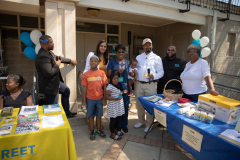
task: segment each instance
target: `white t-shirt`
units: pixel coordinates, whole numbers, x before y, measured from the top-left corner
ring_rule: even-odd
[[[210,67],[208,66],[208,62],[205,60],[200,58],[200,59],[193,64],[192,64],[189,62],[187,63],[185,68],[183,72],[181,73],[180,77],[182,81],[182,85],[184,93],[190,95],[202,93],[206,91],[207,91],[207,87],[206,83],[204,79],[207,76],[211,76],[210,71]]]
[[[133,72],[133,70],[136,70],[137,72],[137,68],[133,68],[135,69],[131,68],[131,65],[129,68],[129,72]],[[128,79],[133,79],[135,78],[128,75]]]

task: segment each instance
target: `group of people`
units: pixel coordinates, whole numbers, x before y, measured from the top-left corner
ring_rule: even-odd
[[[111,118],[109,126],[111,133],[110,137],[115,140],[120,140],[124,133],[128,133],[128,110],[130,101],[129,96],[133,95],[132,90],[132,84],[135,84],[135,94],[137,103],[138,117],[138,123],[133,126],[139,128],[146,124],[145,132],[152,131],[150,127],[154,117],[147,112],[139,101],[137,97],[162,93],[165,85],[170,79],[179,79],[183,83],[173,82],[169,83],[166,89],[170,89],[182,90],[184,94],[183,97],[188,98],[196,102],[198,99],[198,95],[206,93],[208,85],[211,94],[218,95],[214,88],[211,78],[210,69],[206,60],[200,58],[201,49],[198,45],[193,45],[188,46],[187,51],[190,62],[180,58],[176,55],[177,51],[175,46],[171,45],[167,48],[166,56],[162,59],[152,51],[153,47],[151,39],[147,38],[143,40],[142,45],[144,52],[131,61],[124,59],[125,51],[125,47],[122,43],[115,46],[116,59],[109,60],[108,45],[105,40],[100,40],[94,52],[90,52],[87,58],[84,73],[79,77],[82,79],[83,93],[82,107],[89,121],[90,139],[94,140],[96,134],[103,138],[106,138],[101,121],[103,114],[103,106],[107,105],[107,116]],[[44,94],[45,98],[44,104],[57,104],[59,95],[62,94],[61,101],[67,117],[76,116],[69,111],[69,103],[70,89],[64,84],[59,67],[61,63],[66,63],[75,66],[77,61],[62,57],[57,56],[52,52],[54,45],[52,38],[46,34],[40,37],[41,48],[35,61],[35,66],[38,73],[39,93]],[[6,84],[7,91],[0,93],[0,109],[4,106],[9,106],[20,107],[24,105],[32,105],[32,97],[30,92],[21,88],[25,81],[20,75],[9,75]],[[96,123],[97,129],[94,131],[94,117],[96,117]]]

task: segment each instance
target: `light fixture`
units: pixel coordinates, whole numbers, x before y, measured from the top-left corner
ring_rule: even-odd
[[[89,15],[93,17],[97,17],[99,14],[100,10],[98,9],[91,8],[87,8],[88,14]]]

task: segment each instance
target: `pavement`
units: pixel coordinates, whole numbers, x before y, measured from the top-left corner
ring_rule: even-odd
[[[97,135],[95,140],[91,141],[89,137],[88,123],[85,115],[80,108],[81,102],[80,104],[81,98],[78,99],[79,103],[78,115],[73,118],[69,118],[69,122],[71,126],[74,138],[77,156],[78,160],[186,160],[195,159],[194,156],[187,152],[180,146],[166,129],[162,127],[157,126],[155,123],[151,132],[147,135],[146,139],[143,138],[145,134],[144,130],[145,126],[137,129],[133,126],[138,122],[137,117],[137,111],[134,97],[131,97],[130,102],[129,118],[128,116],[129,123],[128,126],[129,132],[124,135],[122,140],[116,141],[110,138],[109,119],[106,115],[106,107],[104,107],[104,115],[102,118],[102,123],[104,127],[104,131],[107,136],[105,138],[101,138]]]

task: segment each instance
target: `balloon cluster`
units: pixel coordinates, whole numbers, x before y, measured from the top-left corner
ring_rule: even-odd
[[[209,38],[205,36],[200,39],[201,33],[199,30],[194,30],[192,33],[193,40],[192,43],[193,44],[197,45],[201,47],[204,49],[201,50],[200,58],[205,58],[210,55],[211,51],[209,47],[206,47],[204,46],[208,45],[209,41]],[[206,48],[204,48],[202,47],[204,47]]]
[[[33,60],[35,60],[39,50],[40,50],[41,46],[39,40],[39,39],[42,35],[42,33],[38,30],[35,30],[31,31],[31,33],[26,32],[22,32],[20,35],[20,38],[23,43],[27,46],[24,50],[24,52],[25,56]]]

